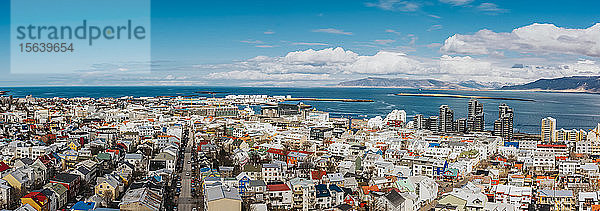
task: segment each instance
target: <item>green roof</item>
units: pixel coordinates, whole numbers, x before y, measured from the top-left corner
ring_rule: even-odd
[[[252,165],[253,164],[246,164],[243,168],[243,172],[262,172],[261,167]]]
[[[62,195],[66,193],[67,192],[67,188],[64,186],[58,183],[48,183],[43,187],[51,189],[59,195]]]
[[[111,160],[111,155],[108,153],[100,153],[97,155],[97,159],[102,160]]]

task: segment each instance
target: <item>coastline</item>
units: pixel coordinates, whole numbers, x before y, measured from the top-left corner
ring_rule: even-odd
[[[442,94],[423,94],[403,93],[394,94],[394,95],[399,96],[405,96],[426,97],[433,97],[454,98],[464,98],[485,99],[506,100],[522,101],[535,102],[535,100],[531,99],[522,98],[518,98],[498,97],[476,96],[464,95]]]
[[[470,91],[493,92],[535,92],[558,93],[575,93],[596,94],[600,94],[600,92],[587,90],[583,89],[574,89],[558,90],[536,89],[473,89],[463,89],[441,88],[425,88],[405,87],[383,86],[333,86],[339,88],[371,88],[394,89],[413,89],[417,90],[419,89],[423,90],[440,91]]]

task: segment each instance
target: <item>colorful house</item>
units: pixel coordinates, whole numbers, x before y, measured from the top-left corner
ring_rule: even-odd
[[[94,202],[86,202],[80,201],[73,205],[70,210],[73,211],[88,211],[95,210],[96,206],[96,203]]]
[[[58,183],[66,187],[68,191],[68,195],[70,198],[74,197],[78,195],[81,179],[79,175],[72,174],[66,173],[60,173],[55,175],[51,180],[50,178],[50,183]]]
[[[73,140],[74,141],[70,141],[67,145],[67,147],[71,149],[72,150],[77,151],[81,148],[81,144],[77,141]]]
[[[28,204],[38,211],[48,211],[49,209],[48,205],[49,201],[47,196],[46,196],[42,193],[38,191],[34,191],[26,195],[21,198],[21,203],[24,204]]]
[[[119,195],[119,190],[118,192],[119,185],[119,181],[118,181],[112,177],[105,177],[105,178],[102,182],[98,183],[95,187],[95,194],[99,196],[102,196],[102,198],[108,201],[110,200],[111,201],[116,199]]]
[[[251,177],[246,174],[247,173],[241,172],[236,178],[238,181],[239,187],[238,185],[239,193],[240,195],[244,195],[245,191],[246,192],[248,185],[252,179]]]

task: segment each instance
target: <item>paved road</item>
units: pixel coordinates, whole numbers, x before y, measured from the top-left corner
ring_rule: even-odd
[[[178,201],[178,210],[188,211],[192,210],[193,207],[195,207],[195,201],[192,196],[191,191],[191,172],[192,174],[191,164],[188,164],[188,161],[191,161],[191,157],[193,142],[193,138],[188,136],[190,139],[187,144],[184,154],[184,164],[181,175],[182,179],[181,183],[182,186],[180,195]],[[189,173],[190,177],[185,175]]]

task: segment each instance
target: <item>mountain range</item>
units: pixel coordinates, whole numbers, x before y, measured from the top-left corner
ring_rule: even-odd
[[[600,76],[573,76],[569,77],[566,77],[550,79],[541,79],[528,83],[517,85],[509,85],[498,83],[485,83],[474,81],[450,82],[432,79],[417,79],[395,78],[385,78],[371,77],[338,83],[338,86],[351,87],[383,87],[404,88],[427,89],[446,89],[469,90],[493,89],[502,90],[524,90],[547,91],[572,92],[579,92],[600,93]]]
[[[519,85],[504,86],[499,89],[504,90],[530,90],[553,91],[578,92],[600,93],[600,76],[574,76],[570,77],[566,77],[550,79],[540,79],[533,82],[528,83]]]
[[[385,87],[404,88],[427,89],[491,89],[501,87],[500,85],[493,83],[486,84],[484,83],[474,81],[452,82],[448,82],[439,80],[431,79],[417,79],[395,78],[387,78],[370,77],[351,81],[342,82],[338,84],[338,86],[353,87]]]

